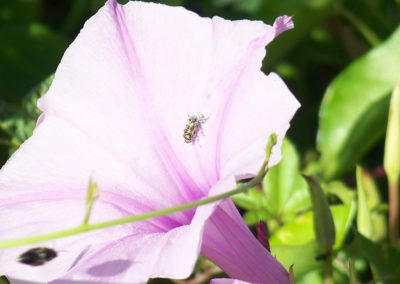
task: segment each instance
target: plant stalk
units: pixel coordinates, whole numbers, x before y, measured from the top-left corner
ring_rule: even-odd
[[[329,254],[324,260],[323,262],[324,284],[331,284],[335,283],[333,281],[332,256]]]
[[[398,245],[399,235],[399,196],[398,192],[399,190],[399,186],[398,179],[396,180],[389,180],[389,217],[390,241],[392,245],[396,246]]]
[[[346,9],[342,7],[339,10],[340,14],[350,22],[363,36],[371,45],[371,46],[375,46],[379,44],[381,41],[378,36],[374,33],[370,27],[357,16]]]

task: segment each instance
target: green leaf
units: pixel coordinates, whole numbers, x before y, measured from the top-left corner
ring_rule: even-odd
[[[322,189],[314,177],[306,176],[305,177],[308,183],[313,206],[314,219],[314,230],[316,238],[320,248],[320,253],[324,255],[328,255],[332,252],[332,248],[335,241],[335,228],[333,219],[332,214],[330,210],[328,201]]]
[[[297,213],[309,208],[311,203],[307,189],[307,185],[303,178],[299,172],[300,163],[297,151],[289,140],[285,139],[282,145],[282,159],[279,164],[271,168],[262,183],[262,189],[258,188],[252,189],[245,193],[234,196],[233,199],[237,205],[251,212],[256,210],[256,213],[250,213],[247,220],[252,223],[256,218],[256,216],[261,216],[268,219],[274,218],[282,222],[286,220],[291,220]]]
[[[331,210],[333,217],[335,225],[335,231],[336,233],[335,238],[335,242],[333,248],[336,250],[340,248],[343,244],[347,235],[350,230],[355,218],[357,210],[355,201],[354,203],[336,206],[331,206]]]
[[[295,216],[297,212],[310,208],[311,202],[307,189],[307,184],[300,173],[300,163],[298,154],[294,146],[289,140],[285,139],[282,144],[282,159],[278,165],[270,169],[263,181],[262,186],[265,193],[265,205],[269,212],[278,219],[283,220],[291,219]]]
[[[4,276],[0,276],[0,284],[9,284],[10,283],[8,279]]]
[[[243,194],[238,194],[234,196],[233,195],[233,199],[237,205],[247,210],[252,211],[262,210],[265,206],[263,205],[265,197],[264,193],[260,189],[254,188],[252,188],[245,193]]]
[[[320,109],[320,119],[317,146],[321,153],[321,164],[324,175],[328,180],[339,176],[355,166],[356,162],[382,137],[385,131],[390,91],[399,78],[400,70],[400,30],[399,27],[390,38],[347,67],[344,71],[340,73],[328,87]]]
[[[60,60],[63,53],[67,46],[67,41],[62,37],[53,33],[51,30],[40,24],[31,24],[27,25],[12,25],[0,27],[0,95],[9,101],[15,103],[34,86],[39,83],[55,71],[56,67]]]
[[[274,232],[270,239],[271,246],[287,245],[294,246],[301,245],[311,241],[315,240],[314,229],[313,214],[311,211],[300,215],[291,221],[286,223],[275,231]],[[333,216],[336,234],[334,248],[338,249],[341,247],[355,217],[356,207],[355,203],[351,204],[347,204],[331,206],[330,208]],[[317,250],[315,250],[313,254],[317,254]]]
[[[40,110],[37,108],[36,103],[39,98],[46,93],[52,82],[54,76],[50,76],[39,85],[31,90],[22,101],[22,108],[18,111],[11,115],[4,117],[0,117],[0,130],[4,132],[8,136],[10,140],[9,145],[9,150],[10,154],[16,150],[24,141],[32,135],[34,128],[36,124],[36,121],[40,114]]]
[[[316,261],[315,256],[315,251],[317,250],[317,246],[315,242],[309,242],[304,244],[291,246],[287,245],[275,246],[271,246],[271,254],[275,256],[283,266],[287,269],[292,265],[296,279],[300,278],[305,274],[312,270],[316,269],[321,268],[321,262]]]
[[[383,240],[386,236],[387,229],[386,220],[386,216],[381,212],[377,210],[378,206],[382,203],[379,195],[379,191],[373,180],[362,168],[358,166],[356,170],[357,186],[358,203],[357,220],[357,228],[360,234],[372,240],[376,241]]]
[[[356,231],[354,231],[358,247],[362,254],[367,258],[370,263],[374,276],[374,283],[378,283],[393,284],[400,282],[400,265],[399,267],[400,252],[398,249],[391,247],[385,244],[381,244],[375,243],[366,238]]]
[[[324,188],[326,188],[327,193],[337,196],[341,201],[342,202],[346,204],[350,204],[354,202],[355,200],[356,195],[354,190],[342,182],[335,180],[324,185]]]

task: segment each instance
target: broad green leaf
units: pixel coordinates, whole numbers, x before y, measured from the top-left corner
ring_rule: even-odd
[[[301,278],[297,277],[296,280],[296,284],[311,284],[309,283],[316,284],[320,284],[324,283],[324,280],[323,269],[321,268],[317,269],[316,269],[308,271],[309,272],[301,276]],[[343,271],[336,269],[334,269],[333,274],[333,282],[331,283],[348,283],[348,278],[343,272]]]
[[[339,176],[355,166],[356,162],[381,138],[385,131],[389,98],[390,91],[398,80],[400,72],[400,26],[387,40],[354,62],[341,72],[327,88],[320,110],[320,126],[318,134],[317,145],[321,153],[321,162],[322,170],[326,179],[330,179]]]
[[[34,86],[39,83],[55,71],[56,67],[60,60],[63,53],[67,46],[67,41],[62,37],[55,34],[46,27],[40,24],[30,24],[28,25],[20,25],[4,26],[0,27],[0,95],[4,98],[15,103]]]
[[[311,270],[306,273],[303,276],[302,274],[300,280],[298,277],[296,280],[296,284],[305,284],[316,283],[320,283],[322,284],[323,282],[322,268],[317,269]]]
[[[260,221],[262,221],[260,220],[266,221],[271,219],[271,215],[266,211],[261,209],[262,210],[256,210],[246,211],[243,217],[245,221],[249,226],[254,225]]]
[[[381,203],[381,199],[379,195],[379,191],[373,180],[371,176],[360,167],[358,166],[356,171],[357,185],[358,200],[357,221],[357,228],[360,234],[361,234],[365,237],[375,241],[383,240],[386,236],[387,228],[386,221],[386,217],[384,213],[379,211],[378,207]]]
[[[400,265],[399,267],[400,252],[399,250],[388,245],[384,244],[375,243],[366,238],[356,231],[354,231],[358,247],[362,254],[367,258],[370,263],[374,276],[375,283],[395,284],[400,283]]]
[[[286,223],[281,227],[274,232],[270,239],[271,246],[280,245],[288,245],[293,246],[302,245],[311,241],[314,241],[315,238],[313,230],[313,225],[312,212],[308,212],[300,215],[291,221]]]
[[[298,154],[294,146],[289,140],[285,139],[282,144],[282,158],[280,162],[277,166],[271,168],[263,181],[262,186],[265,193],[266,209],[274,216],[282,221],[283,220],[292,219],[295,214],[310,207],[311,203],[307,189],[307,184],[300,173],[300,163]]]
[[[307,185],[299,171],[300,164],[298,154],[291,142],[286,139],[282,145],[282,159],[279,164],[271,168],[261,184],[263,189],[255,188],[250,190],[246,193],[237,195],[232,198],[237,204],[250,212],[256,211],[253,213],[249,213],[246,220],[250,222],[255,221],[257,216],[270,219],[273,218],[277,219],[281,222],[292,219],[296,214],[310,207],[310,199],[307,189]]]
[[[316,261],[315,256],[315,252],[317,249],[316,243],[311,241],[312,242],[305,243],[301,245],[279,245],[275,246],[271,244],[271,252],[287,270],[292,264],[296,279],[301,278],[305,274],[315,269],[321,268],[321,262]]]
[[[292,245],[290,246],[300,245],[315,240],[314,230],[313,213],[311,212],[307,212],[300,215],[291,221],[286,223],[274,232],[270,240],[271,246],[276,245]],[[336,234],[335,239],[334,249],[339,249],[341,246],[350,228],[355,216],[356,208],[355,203],[351,204],[347,204],[331,206],[330,208],[333,216]]]
[[[262,210],[265,206],[262,204],[265,203],[265,196],[263,191],[257,188],[252,188],[245,193],[243,194],[238,194],[234,196],[233,195],[233,199],[237,205],[247,210],[252,211]]]

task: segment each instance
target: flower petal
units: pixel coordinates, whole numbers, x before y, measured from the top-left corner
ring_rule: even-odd
[[[61,279],[53,282],[57,284],[67,283],[74,281],[81,283],[87,281],[90,283],[98,283],[102,281],[114,283],[144,283],[150,278],[160,277],[167,278],[187,278],[192,272],[198,256],[199,252],[202,233],[205,222],[214,210],[215,205],[207,205],[198,209],[190,225],[181,226],[164,233],[142,234],[133,234],[112,242],[96,252],[83,258],[77,266],[71,270]]]
[[[215,278],[210,281],[210,284],[252,284],[248,282],[235,279],[225,278]]]
[[[108,242],[119,236],[123,236],[129,234],[134,230],[134,226],[119,226],[121,227],[109,229],[105,232],[96,232],[89,234],[76,236],[68,238],[0,250],[0,269],[1,273],[16,279],[29,281],[48,282],[61,276],[79,261],[79,259],[95,247]],[[12,239],[24,236],[25,237],[34,236],[77,226],[82,220],[84,208],[83,203],[78,203],[75,198],[67,198],[61,201],[59,200],[34,201],[6,204],[2,204],[2,213],[0,216],[0,234],[3,239]],[[33,248],[43,248],[43,247],[52,249],[57,252],[57,257],[41,266],[32,266],[18,262],[19,256],[25,252]],[[93,221],[104,220],[110,218],[117,218],[121,217],[121,213],[116,210],[113,206],[100,202],[95,205],[92,217]]]
[[[2,213],[0,221],[0,234],[9,238],[28,236],[79,225],[83,218],[86,188],[90,178],[99,185],[100,196],[95,205],[91,221],[101,221],[176,205],[206,196],[211,188],[223,191],[233,186],[233,176],[245,172],[254,174],[262,163],[266,139],[271,132],[277,132],[282,137],[297,105],[276,75],[266,77],[259,71],[264,53],[264,46],[279,33],[290,26],[287,20],[279,20],[273,27],[257,22],[202,18],[182,8],[136,2],[121,6],[114,0],[110,0],[85,26],[78,37],[65,53],[48,94],[38,103],[44,113],[33,135],[1,170],[0,179]],[[204,223],[214,210],[214,204],[133,225],[128,225],[108,230],[106,234],[95,233],[38,245],[53,247],[61,253],[58,257],[36,271],[14,261],[27,247],[3,250],[0,254],[0,265],[12,262],[4,271],[13,277],[33,281],[51,280],[65,275],[63,281],[132,282],[131,274],[139,284],[151,277],[187,277],[194,265],[200,244]],[[208,223],[202,251],[237,279],[284,279],[284,270],[263,250],[248,230],[231,202],[227,201],[224,206],[219,208]],[[207,119],[204,123],[204,134],[194,144],[186,144],[182,135],[188,114],[204,114]],[[271,265],[257,274],[243,261],[229,263],[225,257],[237,254],[258,262],[258,268]],[[272,85],[273,95],[284,94],[272,102],[271,113],[265,114],[261,105],[271,103],[266,98],[257,98]],[[275,123],[264,125],[275,119],[276,109],[286,103],[288,108]],[[185,247],[184,265],[179,266],[181,249]],[[249,108],[254,115],[243,123],[239,117],[249,115]],[[225,243],[219,225],[227,230]],[[27,224],[25,215],[32,216],[34,222]],[[239,251],[232,250],[228,242],[237,245]],[[248,131],[247,126],[255,121],[257,125]],[[274,153],[273,163],[279,159],[279,153]]]
[[[290,16],[282,15],[284,16],[279,16],[275,21],[273,25],[273,27],[275,31],[275,36],[277,36],[283,32],[290,29],[294,28],[294,24],[292,20],[292,17]]]
[[[280,78],[274,72],[267,76],[260,72],[253,72],[247,69],[244,73],[233,94],[227,112],[225,119],[226,123],[222,131],[221,137],[218,145],[222,145],[218,158],[221,165],[221,178],[234,175],[234,176],[243,175],[247,173],[251,175],[257,172],[265,159],[265,148],[267,144],[269,136],[273,133],[278,134],[278,143],[273,149],[269,165],[270,167],[276,164],[280,159],[280,150],[281,141],[289,126],[289,122],[299,105],[297,101]]]
[[[16,198],[17,202],[25,202],[31,200],[59,200],[73,196],[77,199],[84,200],[88,183],[90,179],[98,184],[100,193],[100,200],[110,203],[117,204],[128,214],[136,214],[154,210],[154,203],[161,202],[165,208],[172,205],[165,202],[168,196],[153,196],[149,197],[147,191],[149,186],[134,174],[127,165],[119,160],[99,142],[92,139],[70,124],[52,115],[46,115],[41,124],[37,127],[33,136],[25,142],[0,171],[0,182],[1,194],[0,201],[10,202],[10,200]],[[164,230],[174,227],[182,223],[187,223],[188,218],[182,213],[174,215],[178,219],[159,224],[171,223]]]
[[[1,190],[0,203],[1,210],[0,219],[0,235],[3,240],[33,236],[71,228],[80,225],[84,219],[86,189],[90,178],[99,185],[99,197],[94,204],[90,222],[99,222],[153,210],[152,203],[146,203],[146,196],[139,198],[137,192],[130,189],[142,186],[130,170],[113,157],[109,152],[66,122],[51,115],[46,115],[31,138],[27,140],[0,171],[0,186]],[[130,234],[133,232],[150,233],[167,231],[190,219],[183,213],[170,215],[135,224],[106,230],[106,232],[92,233],[75,237],[34,245],[0,250],[0,271],[15,278],[35,281],[51,280],[64,274],[79,256],[97,250],[100,245]],[[49,247],[61,252],[58,257],[42,267],[30,267],[17,262],[18,255],[33,247]]]
[[[231,200],[227,200],[219,206],[207,223],[204,232],[204,237],[201,250],[202,254],[211,260],[225,271],[230,277],[253,283],[288,283],[288,273],[279,263],[254,237],[244,222]]]

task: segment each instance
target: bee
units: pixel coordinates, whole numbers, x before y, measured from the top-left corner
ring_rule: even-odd
[[[38,248],[33,248],[21,254],[18,258],[18,262],[28,265],[35,266],[40,266],[48,262],[57,257],[57,252],[52,249],[43,247],[36,247]]]
[[[206,120],[205,116],[201,114],[199,115],[189,115],[184,131],[183,136],[186,143],[194,143],[197,137],[199,131],[202,131],[202,125]]]

